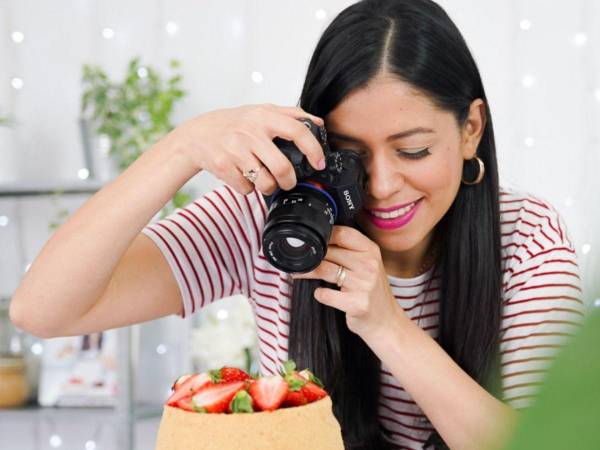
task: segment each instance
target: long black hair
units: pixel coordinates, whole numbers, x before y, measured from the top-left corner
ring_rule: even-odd
[[[323,118],[352,91],[365,86],[383,70],[427,95],[439,107],[453,114],[459,127],[464,126],[472,100],[479,98],[485,102],[486,124],[477,152],[486,169],[483,181],[475,185],[461,185],[454,202],[434,230],[441,249],[435,272],[440,274],[439,332],[438,341],[443,349],[475,380],[490,391],[490,377],[496,372],[501,310],[502,277],[497,164],[491,116],[478,68],[459,30],[441,7],[431,0],[363,0],[343,10],[324,31],[311,59],[300,99],[300,107]],[[390,449],[389,434],[379,423],[378,414],[381,362],[360,337],[348,330],[343,312],[320,304],[311,296],[317,286],[332,286],[320,280],[295,280],[293,287],[289,347],[289,355],[301,367],[309,367],[321,378],[332,397],[335,414],[341,425],[346,449]],[[437,448],[446,447],[435,431],[428,440]],[[470,172],[465,162],[465,174]]]

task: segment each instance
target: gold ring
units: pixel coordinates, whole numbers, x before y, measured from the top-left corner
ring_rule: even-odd
[[[250,182],[254,184],[257,178],[262,167],[257,167],[259,168],[254,168],[244,172],[243,173],[242,175]]]
[[[340,265],[339,264],[338,269],[336,276],[336,285],[340,288],[342,288],[344,282],[346,277],[347,273],[344,267]]]

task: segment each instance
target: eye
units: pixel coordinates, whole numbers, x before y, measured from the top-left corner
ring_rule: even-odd
[[[404,158],[418,160],[416,159],[421,159],[429,155],[430,155],[429,148],[426,148],[416,152],[408,152],[400,150],[396,150],[398,151],[396,152]]]

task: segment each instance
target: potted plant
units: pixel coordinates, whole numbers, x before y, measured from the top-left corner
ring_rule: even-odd
[[[180,85],[183,77],[178,73],[174,73],[167,79],[151,66],[141,64],[137,57],[129,61],[124,80],[117,82],[111,81],[105,71],[98,66],[84,64],[82,77],[83,87],[81,107],[81,123],[87,162],[91,177],[106,181],[125,169],[156,141],[174,128],[171,119],[174,106],[185,94]],[[182,207],[190,200],[190,196],[180,190],[160,214],[164,216],[176,208]],[[174,59],[169,66],[171,71],[176,72],[180,64]]]

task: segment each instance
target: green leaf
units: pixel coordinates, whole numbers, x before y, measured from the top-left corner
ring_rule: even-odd
[[[206,408],[202,407],[200,407],[193,405],[192,407],[196,412],[201,413],[207,413],[207,412]]]
[[[600,429],[599,425],[600,411],[600,310],[596,308],[587,318],[582,327],[572,340],[565,346],[555,360],[540,390],[533,406],[522,412],[515,432],[504,450],[530,450],[534,449],[555,450],[573,449],[582,450],[600,450]]]
[[[230,404],[233,413],[250,413],[254,412],[253,406],[253,402],[252,398],[247,391],[243,390],[239,390],[233,398]]]
[[[310,381],[316,384],[321,388],[324,389],[324,385],[323,385],[322,381],[313,374],[311,372],[310,377]]]
[[[210,376],[213,383],[219,383],[221,380],[221,373],[220,369],[216,369],[214,370],[209,370],[209,376]]]
[[[298,391],[304,386],[307,384],[307,381],[298,379],[293,377],[293,375],[287,375],[286,374],[285,379],[288,384],[288,387],[290,391]]]
[[[292,360],[288,360],[284,362],[283,365],[284,374],[288,374],[296,370],[296,365],[294,361]]]

